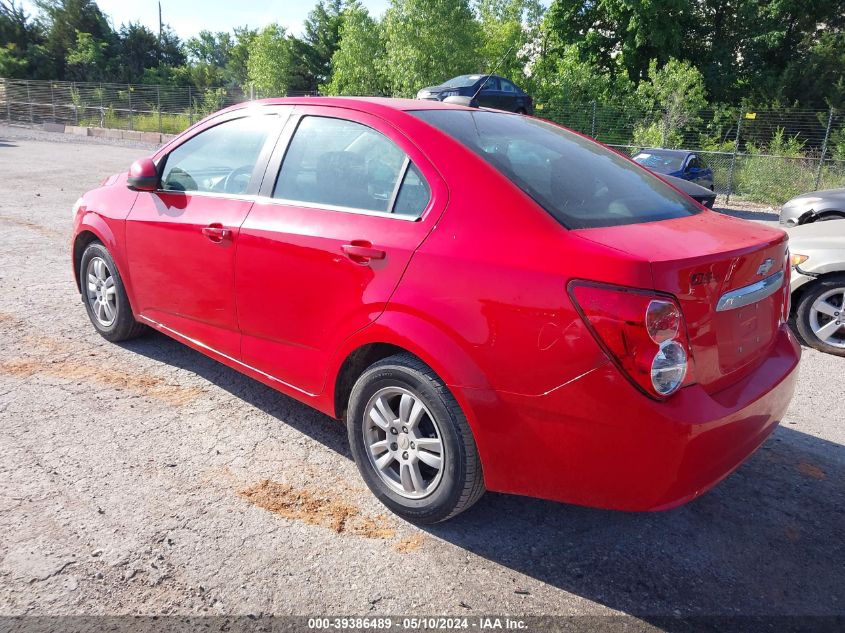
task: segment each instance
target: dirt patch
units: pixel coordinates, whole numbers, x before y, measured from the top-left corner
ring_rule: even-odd
[[[118,390],[127,389],[139,394],[164,401],[175,406],[181,406],[190,403],[204,392],[201,388],[170,385],[160,378],[153,376],[132,374],[115,369],[105,368],[81,362],[68,360],[13,360],[0,363],[0,373],[10,376],[25,378],[37,375],[41,375],[75,381],[90,381]]]
[[[407,553],[418,550],[420,549],[425,541],[425,537],[421,534],[415,534],[401,540],[394,545],[394,550],[400,553]]]
[[[38,224],[31,221],[10,216],[0,216],[0,224],[6,224],[28,229],[33,231],[45,237],[55,238],[65,237],[69,235],[66,232]]]
[[[384,516],[369,517],[362,514],[359,508],[352,506],[326,491],[313,491],[306,489],[296,489],[291,486],[266,479],[239,491],[240,495],[254,505],[288,519],[328,528],[339,534],[352,534],[368,538],[389,539],[395,535],[395,531]]]
[[[805,462],[801,462],[797,467],[799,472],[805,475],[818,480],[824,480],[826,477],[825,472],[820,468],[812,464]]]

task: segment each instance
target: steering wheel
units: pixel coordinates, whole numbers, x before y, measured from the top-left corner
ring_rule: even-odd
[[[253,169],[253,165],[242,165],[229,173],[224,180],[223,185],[223,190],[227,193],[239,194],[244,192],[248,185]],[[238,180],[242,179],[246,177],[242,184]],[[236,186],[237,187],[236,191],[231,189]]]

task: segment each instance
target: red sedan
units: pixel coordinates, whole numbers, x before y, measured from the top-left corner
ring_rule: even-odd
[[[760,446],[782,418],[793,392],[800,352],[785,323],[789,309],[787,239],[783,232],[710,212],[625,157],[564,128],[525,116],[434,102],[378,99],[273,99],[237,106],[213,115],[79,199],[75,211],[72,265],[90,321],[105,339],[120,342],[152,327],[335,418],[346,421],[352,453],[367,485],[388,508],[410,521],[430,524],[456,515],[491,490],[621,510],[659,510],[682,504],[717,484]]]

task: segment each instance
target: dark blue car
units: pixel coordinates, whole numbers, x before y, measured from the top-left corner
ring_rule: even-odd
[[[697,153],[684,150],[654,149],[644,149],[634,155],[633,160],[644,167],[658,174],[671,176],[692,182],[714,191],[713,174],[711,169],[703,165]]]
[[[496,75],[482,74],[474,74],[455,77],[437,86],[426,87],[418,91],[416,99],[435,100],[442,101],[449,97],[474,97],[479,106],[531,115],[534,110],[532,97],[508,79]]]

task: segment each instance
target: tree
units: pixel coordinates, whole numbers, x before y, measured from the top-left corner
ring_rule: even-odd
[[[556,45],[562,48],[573,43],[578,49],[581,60],[594,64],[600,71],[615,72],[618,56],[631,81],[637,83],[646,77],[650,60],[655,59],[664,64],[670,57],[682,57],[686,35],[693,20],[694,3],[684,0],[554,0],[548,11],[547,25]]]
[[[260,31],[251,43],[249,48],[248,71],[248,81],[265,96],[276,96],[285,95],[290,88],[292,76],[293,57],[291,43],[284,27],[274,23],[267,26]]]
[[[652,109],[662,117],[662,137],[667,140],[662,145],[678,144],[678,132],[698,117],[698,112],[707,105],[706,90],[702,74],[688,62],[671,59],[664,65],[659,68],[656,60],[652,60],[649,65],[649,80],[641,83],[637,89],[637,95],[645,108]],[[656,122],[646,123],[641,126],[639,134],[651,136],[652,130],[656,130]]]
[[[91,34],[77,31],[77,41],[75,46],[67,52],[66,64],[71,78],[81,81],[102,81],[107,73],[107,63],[106,52],[108,44],[102,41],[96,41]]]
[[[64,77],[67,70],[69,53],[78,47],[77,32],[87,34],[95,44],[104,43],[103,54],[109,59],[113,58],[112,49],[116,38],[105,16],[93,0],[36,0],[35,4],[39,8],[46,27],[45,47],[54,61],[58,77]]]
[[[230,50],[229,59],[226,66],[228,83],[235,86],[245,86],[248,82],[248,67],[249,49],[252,43],[257,36],[258,30],[245,27],[235,27],[234,32],[233,44]]]
[[[0,0],[0,76],[13,78],[26,77],[33,67],[32,62],[39,61],[44,52],[43,45],[43,33],[37,24],[33,22],[25,11],[12,0]],[[52,64],[44,64],[44,68],[48,73],[52,68]]]
[[[304,23],[304,34],[302,41],[306,45],[300,48],[298,58],[304,67],[310,91],[316,91],[317,86],[328,81],[332,71],[332,59],[340,44],[341,36],[341,29],[344,18],[343,13],[343,0],[320,0],[311,11]]]
[[[544,9],[538,0],[478,0],[476,7],[481,29],[480,70],[497,73],[509,78],[526,88],[531,82],[530,77],[525,74],[525,64],[520,55],[527,45],[538,37],[543,16]]]
[[[367,10],[358,2],[352,2],[344,11],[340,35],[340,46],[333,56],[331,81],[324,88],[325,93],[333,95],[370,95],[385,94],[385,81],[383,74],[384,47],[378,23],[371,18]]]
[[[437,84],[454,76],[478,71],[479,58],[477,49],[480,38],[480,29],[466,0],[392,0],[384,19],[385,55],[385,75],[394,96],[413,97],[419,89],[427,85]]]
[[[119,32],[120,48],[119,60],[123,71],[121,79],[126,82],[137,81],[141,78],[147,68],[152,68],[158,65],[157,46],[157,36],[145,26],[139,23],[131,23],[127,25],[122,25]]]

